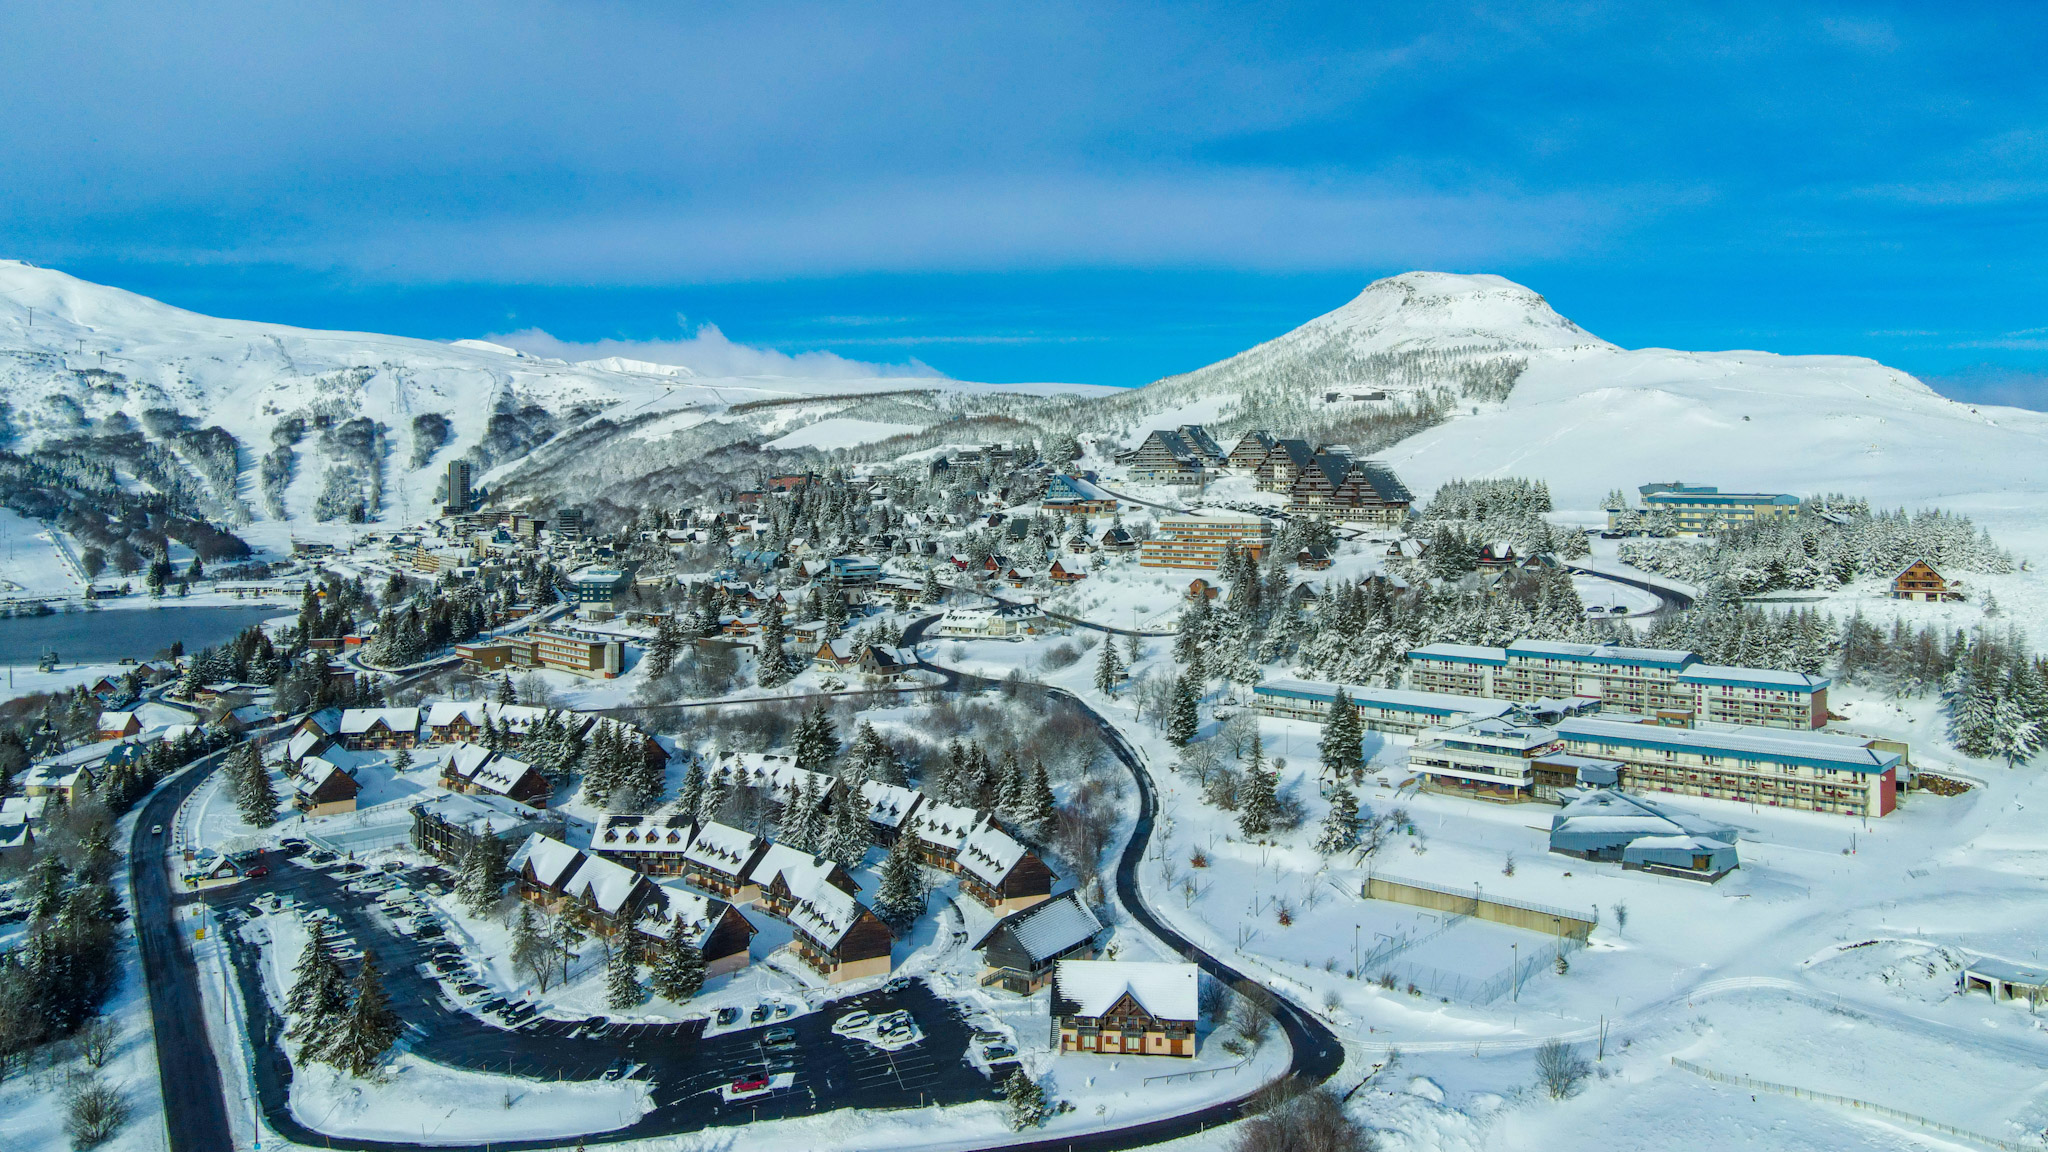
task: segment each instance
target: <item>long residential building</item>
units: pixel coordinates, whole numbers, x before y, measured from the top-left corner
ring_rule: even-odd
[[[1502,801],[1523,801],[1535,798],[1535,758],[1559,748],[1559,735],[1556,729],[1500,717],[1481,717],[1447,727],[1428,730],[1417,737],[1409,752],[1409,766],[1430,789]]]
[[[1757,493],[1724,493],[1712,486],[1699,486],[1673,482],[1647,484],[1638,488],[1646,512],[1667,511],[1675,518],[1677,530],[1681,535],[1700,535],[1739,526],[1762,519],[1784,518],[1795,514],[1802,503],[1798,497],[1787,494]]]
[[[1270,717],[1326,723],[1337,690],[1342,687],[1356,709],[1362,727],[1376,731],[1407,735],[1473,718],[1502,716],[1513,706],[1505,701],[1436,692],[1356,686],[1284,678],[1265,681],[1254,688],[1254,703],[1260,713]]]
[[[1406,520],[1414,497],[1391,469],[1376,461],[1358,461],[1337,452],[1317,454],[1305,467],[1298,468],[1288,489],[1287,512],[1291,515],[1318,516],[1339,522],[1380,525],[1398,525]]]
[[[1556,730],[1565,752],[1621,763],[1621,784],[1637,791],[1660,791],[1847,815],[1882,816],[1894,811],[1904,757],[1862,738],[1813,733],[1773,733],[1677,728],[1648,724],[1577,718],[1561,721]]]
[[[1273,542],[1273,525],[1267,518],[1245,513],[1212,512],[1160,518],[1156,536],[1140,545],[1140,566],[1216,570],[1221,568],[1227,551],[1233,547],[1256,560]]]
[[[1811,731],[1826,724],[1828,679],[1801,673],[1710,665],[1689,651],[1522,639],[1504,648],[1458,644],[1433,644],[1408,652],[1408,686],[1414,689],[1526,702],[1577,697],[1599,700],[1603,707],[1644,714],[1671,723],[1707,722]]]

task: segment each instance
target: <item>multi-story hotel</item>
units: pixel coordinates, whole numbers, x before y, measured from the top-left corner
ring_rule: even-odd
[[[1723,493],[1711,486],[1691,486],[1674,482],[1643,485],[1639,488],[1645,512],[1668,511],[1675,517],[1678,532],[1683,535],[1700,535],[1762,519],[1782,518],[1795,514],[1802,501],[1788,494],[1747,493]],[[1610,513],[1610,528],[1619,514]]]
[[[1601,700],[1603,707],[1644,714],[1672,723],[1714,722],[1763,727],[1809,730],[1822,727],[1827,720],[1826,678],[1797,673],[1704,664],[1693,652],[1595,644],[1523,640],[1502,648],[1455,644],[1433,644],[1408,653],[1409,688],[1525,702],[1578,697]]]
[[[1158,525],[1158,534],[1141,544],[1140,561],[1141,566],[1215,570],[1221,567],[1227,550],[1233,546],[1256,560],[1273,542],[1272,522],[1257,515],[1225,512],[1210,512],[1190,515],[1162,517]]]
[[[1417,737],[1409,753],[1409,764],[1428,787],[1491,799],[1519,801],[1533,798],[1535,782],[1533,760],[1559,747],[1559,731],[1538,725],[1517,723],[1504,717],[1475,718],[1453,726],[1426,730]]]
[[[1567,719],[1555,729],[1567,753],[1615,761],[1622,765],[1620,785],[1640,791],[1660,791],[1846,815],[1883,816],[1894,810],[1903,757],[1861,738],[1811,733],[1759,733],[1684,729],[1592,719]]]
[[[1271,679],[1254,687],[1254,703],[1261,715],[1326,723],[1336,692],[1341,686],[1353,704],[1364,729],[1407,735],[1477,717],[1498,717],[1512,709],[1508,702],[1432,692],[1345,685],[1293,679]]]

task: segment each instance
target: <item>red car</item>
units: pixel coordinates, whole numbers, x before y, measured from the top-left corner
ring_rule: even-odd
[[[260,865],[249,869],[243,874],[247,878],[261,878],[268,875],[268,867]]]
[[[766,1075],[752,1078],[736,1080],[731,1084],[731,1091],[735,1093],[746,1093],[766,1090],[770,1084],[770,1079]]]

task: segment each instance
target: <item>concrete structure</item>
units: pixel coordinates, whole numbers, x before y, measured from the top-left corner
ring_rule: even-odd
[[[1639,488],[1645,514],[1668,510],[1675,518],[1680,535],[1701,535],[1764,519],[1784,518],[1795,515],[1802,502],[1796,497],[1786,494],[1749,493],[1723,493],[1713,486],[1696,486],[1674,482],[1645,484]],[[1610,529],[1617,527],[1618,513],[1610,510]]]
[[[578,615],[591,619],[607,619],[623,610],[632,586],[632,574],[624,569],[593,567],[579,570],[567,578]]]
[[[443,508],[444,514],[457,515],[469,512],[474,502],[471,489],[472,479],[472,467],[469,461],[462,459],[449,461],[446,477],[446,501]]]
[[[1525,702],[1579,698],[1599,701],[1603,707],[1651,716],[1669,724],[1689,724],[1702,721],[1801,730],[1817,729],[1826,723],[1828,679],[1799,673],[1704,664],[1689,651],[1520,639],[1504,648],[1446,643],[1427,645],[1407,653],[1409,688]]]
[[[1362,728],[1405,735],[1478,717],[1498,717],[1512,711],[1512,705],[1503,701],[1434,692],[1342,685],[1357,712]],[[1254,705],[1263,716],[1325,723],[1339,685],[1326,682],[1279,678],[1263,682],[1254,688]]]
[[[1895,809],[1902,755],[1879,749],[1861,738],[1805,733],[1676,729],[1653,725],[1575,718],[1562,721],[1557,728],[1566,752],[1622,762],[1622,783],[1639,790],[1669,792],[1847,815],[1884,816]]]
[[[1213,570],[1220,569],[1227,551],[1233,547],[1256,560],[1271,546],[1273,535],[1272,521],[1256,515],[1231,512],[1209,512],[1163,517],[1158,522],[1157,535],[1140,546],[1140,566]]]
[[[1199,971],[1192,963],[1062,960],[1054,968],[1051,1000],[1052,1036],[1060,1050],[1110,1054],[1192,1057],[1196,1054],[1196,1024],[1199,1017]]]
[[[624,643],[615,637],[567,628],[550,628],[529,633],[527,638],[531,646],[531,662],[545,667],[593,677],[614,678],[623,673]],[[514,662],[518,664],[518,652],[515,644]]]
[[[1386,526],[1398,525],[1406,521],[1414,497],[1389,467],[1375,461],[1356,461],[1338,452],[1319,453],[1297,470],[1287,490],[1286,512],[1296,516],[1317,516],[1338,522]]]
[[[1524,801],[1535,799],[1534,758],[1560,747],[1556,731],[1548,727],[1519,723],[1507,717],[1479,717],[1445,727],[1429,729],[1418,735],[1409,752],[1409,766],[1430,789],[1495,800]]]
[[[1592,914],[1496,897],[1488,897],[1476,887],[1471,890],[1457,889],[1417,880],[1371,875],[1361,885],[1361,897],[1471,916],[1477,919],[1583,941],[1587,939],[1596,922]]]

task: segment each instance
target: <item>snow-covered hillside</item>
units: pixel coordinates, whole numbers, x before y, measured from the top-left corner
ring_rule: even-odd
[[[685,367],[609,358],[578,364],[538,357],[479,340],[444,343],[372,334],[319,331],[209,317],[21,262],[0,261],[0,398],[9,406],[17,448],[66,445],[116,461],[125,482],[140,476],[153,449],[187,468],[200,509],[221,521],[306,527],[359,503],[369,519],[403,524],[433,513],[448,460],[469,456],[482,483],[499,484],[524,470],[540,447],[598,419],[606,429],[628,426],[643,445],[708,422],[722,424],[716,443],[772,438],[837,414],[876,394],[977,395],[991,390],[938,378],[815,379],[780,377],[706,378]],[[666,459],[640,460],[643,467],[672,462],[702,448],[702,436]]]

